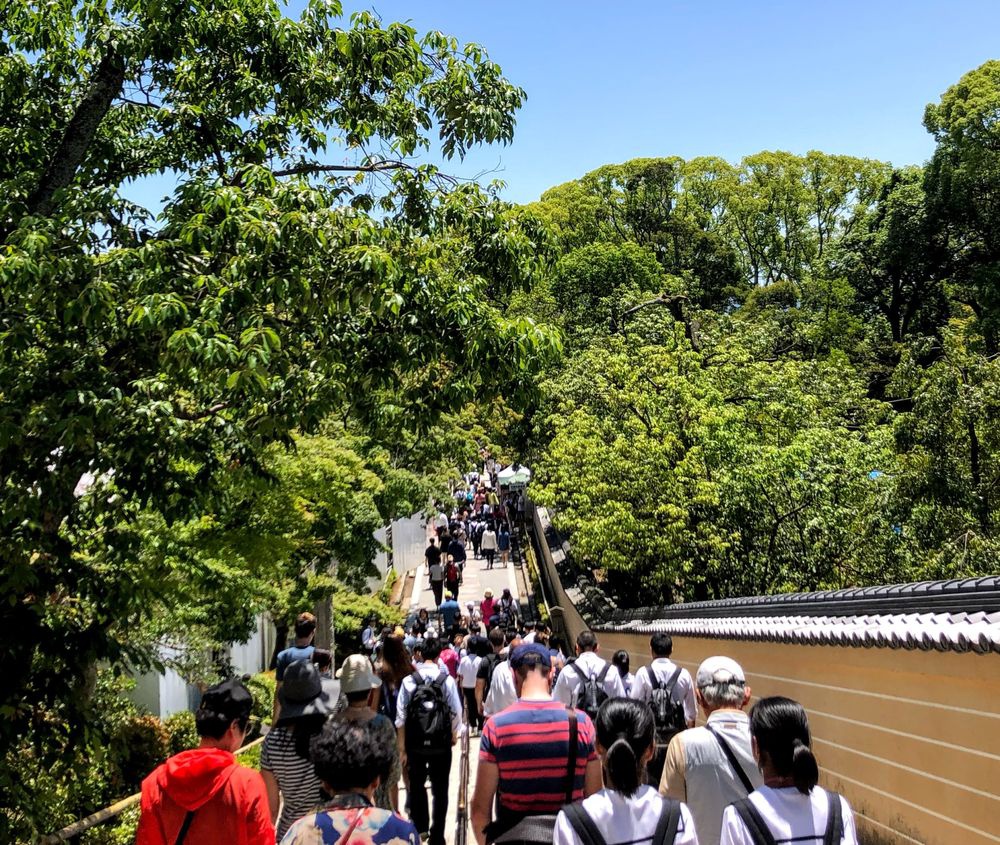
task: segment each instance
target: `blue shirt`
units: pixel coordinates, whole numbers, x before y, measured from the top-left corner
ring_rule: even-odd
[[[283,681],[284,672],[291,663],[300,660],[311,660],[313,654],[315,650],[315,646],[311,644],[304,647],[294,646],[287,648],[278,654],[276,665],[276,672],[275,676],[277,681]]]
[[[442,615],[445,627],[450,629],[460,611],[460,606],[456,600],[452,599],[444,602],[440,605],[439,609]]]

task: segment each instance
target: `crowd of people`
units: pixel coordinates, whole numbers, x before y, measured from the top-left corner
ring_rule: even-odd
[[[760,698],[748,711],[752,693],[740,664],[724,655],[703,660],[694,677],[673,661],[671,636],[660,632],[650,637],[650,661],[632,673],[620,654],[605,662],[594,632],[581,632],[572,653],[542,625],[481,626],[482,602],[473,614],[458,614],[448,628],[406,634],[402,629],[384,629],[374,639],[374,649],[347,656],[333,679],[320,666],[324,655],[311,644],[316,619],[302,613],[296,624],[296,641],[279,656],[277,716],[264,741],[259,774],[236,763],[233,753],[243,743],[253,700],[242,682],[230,680],[206,690],[196,717],[201,746],[170,758],[143,782],[138,844],[186,845],[223,841],[261,845],[332,845],[445,844],[453,749],[466,730],[481,737],[470,815],[476,845],[534,842],[561,845],[785,845],[857,845],[852,809],[841,796],[821,789],[806,714],[800,704],[783,697]],[[698,708],[707,721],[695,727]]]
[[[605,661],[593,631],[580,632],[572,651],[544,625],[526,622],[510,590],[459,603],[468,548],[490,568],[510,562],[511,522],[523,516],[523,496],[497,494],[488,460],[483,473],[466,476],[450,515],[438,507],[425,556],[435,609],[420,608],[405,627],[383,628],[372,618],[361,633],[361,652],[348,656],[333,678],[331,653],[314,648],[315,617],[305,612],[296,621],[294,642],[277,656],[275,717],[263,743],[260,775],[236,764],[233,754],[245,737],[252,699],[240,681],[228,681],[206,690],[196,717],[201,747],[173,756],[143,782],[138,845],[177,845],[227,841],[257,845],[420,845],[445,845],[453,751],[462,735],[479,736],[480,745],[470,815],[476,845],[539,843],[570,845],[857,845],[853,813],[844,798],[820,788],[805,711],[797,702],[781,697],[760,698],[748,712],[752,694],[741,665],[724,655],[703,660],[694,677],[672,660],[673,640],[664,632],[650,636],[648,663],[631,672],[629,652],[620,649]],[[699,707],[706,723],[696,728]]]

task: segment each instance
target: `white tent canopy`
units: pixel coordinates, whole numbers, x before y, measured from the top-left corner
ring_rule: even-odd
[[[524,486],[531,480],[532,474],[530,469],[525,466],[513,464],[497,472],[497,481],[499,485],[506,486]]]

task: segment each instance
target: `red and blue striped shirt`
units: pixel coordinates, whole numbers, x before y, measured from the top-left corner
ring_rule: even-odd
[[[480,761],[497,765],[499,773],[499,801],[501,808],[515,813],[536,814],[556,812],[565,804],[569,745],[569,720],[566,707],[558,701],[519,701],[487,720],[481,735]],[[586,765],[596,757],[594,724],[586,714],[577,710],[578,743],[573,800],[583,798]]]

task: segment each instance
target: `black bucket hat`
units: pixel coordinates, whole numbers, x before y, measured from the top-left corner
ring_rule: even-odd
[[[329,715],[334,712],[339,695],[339,684],[331,679],[323,678],[315,664],[308,660],[298,660],[291,663],[285,670],[283,681],[278,694],[281,707],[280,720],[288,719],[311,715]]]

